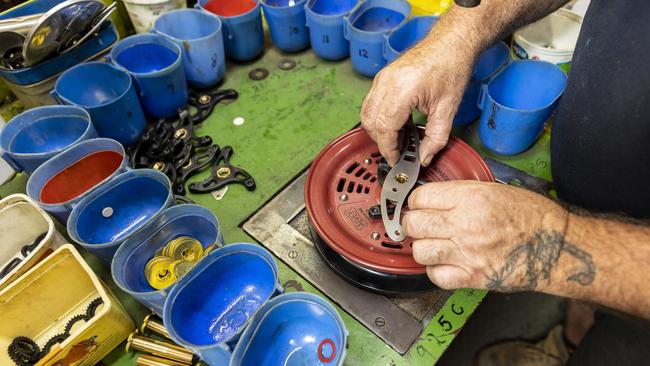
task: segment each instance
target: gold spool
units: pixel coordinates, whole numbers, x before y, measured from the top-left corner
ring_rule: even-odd
[[[163,251],[163,255],[178,260],[183,260],[191,262],[196,262],[203,256],[203,247],[199,241],[193,238],[185,236],[182,236],[169,242]]]
[[[143,354],[136,359],[136,366],[187,366],[187,364],[178,362],[171,360],[151,355]]]
[[[145,265],[145,277],[150,285],[155,289],[164,289],[176,282],[177,278],[174,271],[171,267],[174,261],[170,258],[166,257],[154,257]]]
[[[144,319],[140,331],[145,334],[145,329],[164,337],[171,340],[170,336],[161,320],[157,318],[154,314],[148,314]]]
[[[192,365],[196,357],[190,351],[176,345],[151,339],[136,335],[136,333],[131,333],[127,340],[125,351],[128,353],[132,350],[148,353],[184,364],[185,365]]]

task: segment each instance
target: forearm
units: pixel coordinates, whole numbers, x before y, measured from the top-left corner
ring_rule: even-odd
[[[460,47],[466,52],[468,56],[476,58],[483,50],[491,45],[496,41],[511,33],[518,28],[535,21],[554,11],[570,0],[483,0],[479,6],[472,8],[463,8],[459,6],[453,6],[440,20],[425,39],[413,48],[411,52],[424,55],[429,54],[432,48],[439,47],[441,43],[450,47]]]
[[[556,265],[544,291],[552,294],[590,301],[646,318],[650,318],[650,271],[648,267],[650,263],[650,227],[570,214],[560,254]]]

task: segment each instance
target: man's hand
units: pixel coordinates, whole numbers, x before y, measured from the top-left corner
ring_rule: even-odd
[[[447,144],[453,120],[467,84],[471,77],[475,55],[469,48],[439,40],[432,44],[424,43],[407,52],[401,57],[378,73],[375,78],[371,89],[362,106],[361,113],[361,123],[371,137],[378,145],[380,151],[390,164],[394,165],[399,157],[398,132],[406,122],[415,108],[428,117],[425,136],[420,145],[420,159],[423,165],[427,166],[435,154]]]
[[[427,266],[427,273],[430,279],[439,286],[446,289],[459,288],[485,288],[502,291],[543,290],[551,279],[553,270],[561,255],[568,249],[564,242],[568,212],[551,200],[523,189],[505,185],[472,181],[453,181],[427,184],[416,189],[409,197],[409,212],[403,217],[403,227],[407,235],[415,240],[412,247],[415,260],[419,263]],[[590,270],[576,265],[578,275]],[[580,280],[589,281],[589,272]]]

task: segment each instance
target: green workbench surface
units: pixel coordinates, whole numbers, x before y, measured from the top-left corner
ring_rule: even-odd
[[[227,105],[219,105],[197,131],[201,135],[209,135],[221,146],[232,145],[235,152],[232,163],[245,169],[255,177],[257,189],[251,193],[237,185],[231,186],[225,197],[218,202],[210,194],[188,195],[192,199],[213,211],[218,217],[227,243],[242,242],[255,242],[240,228],[243,223],[285,186],[305,170],[318,152],[330,141],[358,124],[360,105],[372,81],[353,72],[349,61],[329,62],[318,59],[311,50],[289,56],[298,62],[296,68],[289,71],[278,70],[277,63],[283,56],[274,48],[267,48],[265,56],[250,64],[228,65],[225,81],[221,88],[235,88],[240,94],[239,100]],[[397,353],[367,329],[339,308],[350,334],[345,365],[432,365],[441,355],[485,296],[485,291],[473,290],[463,290],[455,292],[426,328],[420,338],[404,356]],[[545,133],[531,150],[514,158],[497,158],[523,170],[550,180],[550,165],[548,161],[548,133]],[[299,288],[325,296],[279,260],[281,284],[296,280],[288,291]],[[135,361],[134,355],[127,355],[120,346],[105,359],[104,364],[120,366],[133,365]],[[114,289],[138,324],[147,312],[133,299],[116,289]],[[471,127],[455,129],[454,133],[466,139],[475,147],[480,148],[476,134]],[[87,259],[105,281],[115,288],[108,272],[92,256],[86,255]],[[268,78],[261,81],[253,81],[248,78],[249,71],[257,67],[264,67],[270,71]],[[0,193],[14,192],[23,189],[25,177],[19,175],[15,181],[0,189]],[[242,116],[246,123],[236,127],[232,120]],[[208,174],[207,170],[192,180],[203,180]],[[423,121],[423,116],[416,116],[416,120]]]

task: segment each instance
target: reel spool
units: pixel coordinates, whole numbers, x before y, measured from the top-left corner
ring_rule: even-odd
[[[425,267],[415,262],[412,255],[412,240],[408,238],[400,242],[391,240],[386,233],[382,220],[371,213],[379,206],[382,189],[380,175],[385,176],[387,169],[376,144],[360,127],[337,138],[322,150],[310,167],[305,186],[305,200],[312,238],[321,257],[337,274],[352,284],[370,291],[385,294],[394,294],[420,292],[435,288],[426,275]],[[429,182],[455,180],[476,180],[494,182],[494,176],[479,154],[461,140],[451,137],[446,148],[437,154],[430,166],[420,170],[418,182]],[[424,135],[424,130],[420,128],[420,136]]]

